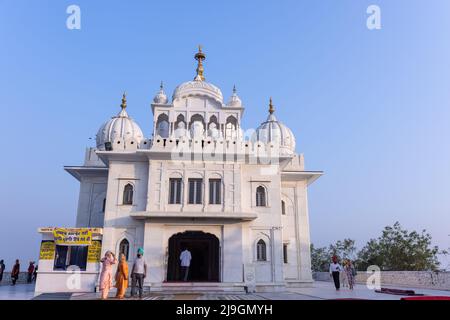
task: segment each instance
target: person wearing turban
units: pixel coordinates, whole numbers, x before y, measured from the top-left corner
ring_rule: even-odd
[[[336,290],[339,290],[340,288],[340,274],[343,270],[341,266],[338,262],[338,260],[337,256],[333,256],[332,259],[332,263],[331,263],[329,268],[330,276],[333,278]]]
[[[137,252],[137,257],[134,262],[131,273],[132,282],[131,293],[131,297],[134,297],[136,292],[136,287],[138,287],[139,291],[139,298],[142,298],[143,292],[143,283],[145,278],[147,274],[147,265],[145,261],[143,256],[145,251],[141,248],[139,248]]]

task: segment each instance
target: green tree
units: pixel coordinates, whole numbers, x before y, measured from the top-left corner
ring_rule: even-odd
[[[447,251],[440,251],[438,247],[431,244],[432,236],[424,230],[420,233],[414,231],[410,232],[402,228],[398,221],[392,226],[388,226],[384,228],[381,236],[377,239],[371,239],[362,249],[358,254],[358,267],[363,270],[371,265],[375,265],[379,266],[381,270],[408,271],[436,270],[439,267],[438,254],[447,254]]]
[[[338,240],[335,244],[330,244],[328,250],[330,257],[334,255],[338,257],[339,260],[346,259],[354,260],[356,258],[356,254],[357,250],[355,244],[355,240],[349,239],[345,239],[342,241]]]
[[[312,243],[310,247],[311,257],[311,267],[312,271],[319,272],[324,271],[328,271],[330,258],[328,251],[326,247],[319,248],[315,248],[313,244]]]
[[[370,265],[374,265],[381,266],[383,263],[382,259],[382,255],[380,252],[380,247],[376,239],[372,239],[357,253],[357,259],[355,263],[357,269],[362,270],[366,270]]]
[[[331,244],[327,247],[321,247],[317,248],[311,243],[311,267],[313,271],[328,271],[330,262],[332,256],[337,256],[339,260],[345,259],[349,259],[354,260],[356,257],[356,251],[355,240],[349,239],[342,240],[338,240],[335,244]]]

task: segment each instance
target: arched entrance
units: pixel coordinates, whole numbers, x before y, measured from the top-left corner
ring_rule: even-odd
[[[186,232],[175,234],[169,240],[169,250],[167,274],[167,281],[180,281],[182,276],[179,258],[183,248],[187,248],[191,252],[192,258],[189,273],[188,281],[209,282],[219,282],[219,259],[220,255],[219,242],[218,238],[212,234],[199,231],[186,231]]]

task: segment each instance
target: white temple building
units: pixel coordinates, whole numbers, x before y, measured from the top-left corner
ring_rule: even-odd
[[[176,87],[170,100],[167,96],[162,84],[151,105],[153,116],[153,132],[148,138],[130,116],[125,93],[123,97],[120,112],[100,126],[96,139],[96,146],[87,149],[83,166],[68,166],[64,169],[80,182],[80,190],[76,226],[80,230],[90,230],[102,256],[108,250],[127,255],[130,270],[138,248],[142,247],[148,267],[144,285],[150,291],[190,290],[239,291],[280,291],[287,287],[307,285],[312,282],[310,255],[310,238],[307,190],[309,185],[323,174],[319,171],[305,171],[303,154],[296,154],[296,140],[291,130],[276,118],[271,98],[268,115],[256,130],[243,131],[241,123],[245,108],[235,88],[227,102],[219,88],[205,80],[203,64],[205,55],[200,48],[195,56],[198,66],[195,78]],[[97,285],[100,265],[89,245],[60,245],[54,242],[54,228],[41,228],[43,242],[51,246],[47,256],[42,250],[36,292],[94,291]],[[179,255],[184,246],[191,251],[192,259],[188,282],[181,282]],[[81,275],[81,283],[70,285],[74,269]]]

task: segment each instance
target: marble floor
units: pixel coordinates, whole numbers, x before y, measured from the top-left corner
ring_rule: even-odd
[[[373,290],[369,290],[365,285],[356,285],[355,289],[351,291],[347,288],[343,288],[339,291],[335,290],[333,284],[329,282],[316,281],[311,288],[298,288],[290,289],[284,292],[272,293],[237,294],[215,293],[181,294],[163,294],[157,293],[145,294],[143,300],[315,300],[338,299],[356,299],[379,300],[398,300],[403,296],[377,293]],[[28,300],[34,297],[34,284],[19,284],[15,286],[4,285],[0,286],[0,300]],[[99,299],[99,293],[89,293],[65,294],[49,294],[38,297],[41,299],[52,300],[64,299],[83,300]],[[427,289],[395,287],[397,289],[409,289],[425,295],[444,296],[450,296],[450,291],[434,290]],[[113,290],[110,295],[112,299],[115,293]]]
[[[18,284],[14,286],[8,285],[9,284],[4,284],[0,286],[0,300],[29,300],[33,298],[34,296],[34,284]]]

